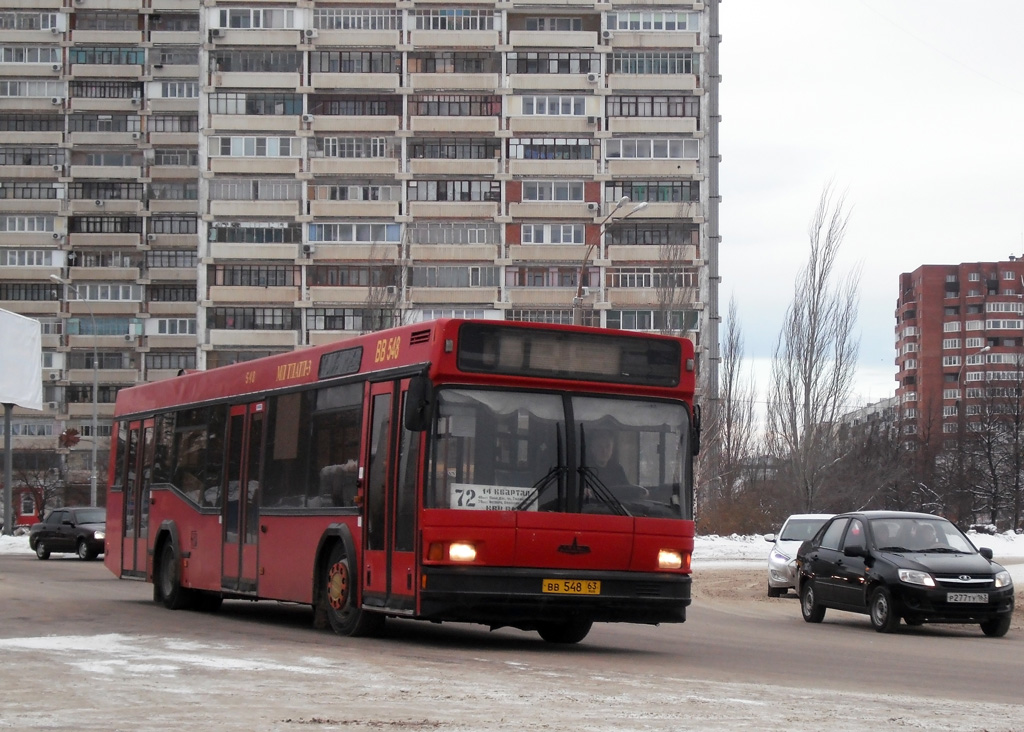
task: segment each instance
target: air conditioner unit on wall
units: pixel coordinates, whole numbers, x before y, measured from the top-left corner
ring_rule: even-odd
[[[305,123],[312,123],[314,120],[314,116],[311,114],[306,114],[302,115],[302,121]]]
[[[302,244],[302,250],[304,254],[311,254],[315,252],[315,244]]]
[[[94,206],[100,207],[104,206],[104,201],[100,199],[96,199],[94,202]]]
[[[132,139],[137,140],[141,139],[141,133],[139,132],[133,132],[131,133]]]
[[[318,31],[315,29],[306,29],[302,32],[305,38],[314,38],[318,37]]]
[[[147,241],[152,241],[156,240],[156,234],[154,233],[148,233],[146,237]]]
[[[56,381],[60,378],[59,374],[55,373],[50,373],[48,377],[50,381]]]
[[[599,79],[598,74],[594,73],[591,73],[587,75],[587,81],[591,83],[597,83],[598,79]]]
[[[600,204],[596,202],[588,202],[587,207],[589,211],[593,211],[595,212],[599,210]]]
[[[60,97],[52,97],[51,100],[51,104],[55,105],[59,105],[63,103],[63,99]]]
[[[602,32],[602,37],[603,39],[608,40],[612,39],[614,35],[612,31],[610,30],[605,30],[603,31]]]
[[[62,65],[60,64],[53,64],[51,68],[52,68],[53,71],[58,72],[62,70]]]
[[[598,116],[588,116],[587,119],[587,123],[591,125],[597,124],[598,120]]]

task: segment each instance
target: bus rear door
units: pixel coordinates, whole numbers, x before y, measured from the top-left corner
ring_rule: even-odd
[[[408,380],[371,384],[368,435],[367,475],[363,542],[362,602],[366,606],[386,609],[397,614],[413,614],[415,610],[416,578],[416,558],[414,542],[416,521],[416,479],[419,463],[421,433],[412,433],[404,429],[400,415]]]
[[[257,572],[259,487],[261,476],[265,407],[265,402],[232,406],[228,423],[225,498],[222,507],[223,537],[222,572],[222,589],[245,593],[255,593],[257,589]]]
[[[123,470],[123,494],[121,572],[122,576],[145,576],[147,565],[150,481],[154,458],[155,441],[154,420],[150,419],[143,422],[134,422],[129,425],[124,462],[118,469]]]

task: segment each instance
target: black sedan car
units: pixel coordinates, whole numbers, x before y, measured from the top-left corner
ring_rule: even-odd
[[[823,526],[812,539],[804,543],[798,552],[798,589],[804,621],[821,623],[827,608],[867,614],[877,632],[893,632],[902,618],[909,626],[928,622],[951,623],[978,623],[986,636],[1004,636],[1010,627],[1015,595],[1010,574],[992,559],[991,549],[977,549],[955,525],[943,518],[931,514],[885,511],[867,511],[836,515]]]
[[[35,552],[37,557],[42,560],[49,559],[51,552],[75,552],[82,560],[91,560],[104,552],[105,532],[105,509],[101,507],[60,507],[52,510],[43,521],[32,526],[29,535],[29,545]]]

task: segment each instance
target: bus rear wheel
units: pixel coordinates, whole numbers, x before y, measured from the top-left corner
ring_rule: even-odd
[[[572,644],[582,641],[588,634],[592,627],[592,621],[576,619],[562,622],[543,623],[536,629],[542,639],[549,643]]]
[[[343,544],[339,542],[332,548],[325,573],[326,583],[324,594],[327,618],[331,627],[337,635],[355,637],[376,635],[382,630],[385,616],[363,610],[358,606],[356,581],[351,559],[346,552]]]

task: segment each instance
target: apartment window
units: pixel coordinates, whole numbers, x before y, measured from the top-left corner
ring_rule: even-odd
[[[501,191],[501,181],[485,180],[446,180],[428,181],[421,180],[408,182],[408,201],[448,202],[459,201],[500,201]]]
[[[159,15],[155,14],[150,16],[150,29],[155,31],[174,32],[194,32],[200,30],[199,16],[198,13],[168,13]]]
[[[301,243],[303,239],[302,234],[302,224],[290,222],[260,222],[256,221],[234,222],[222,222],[214,222],[208,230],[208,241],[222,243],[268,244],[282,244]]]
[[[196,320],[193,318],[164,318],[162,319],[156,319],[156,331],[158,335],[196,335]]]
[[[913,408],[908,408],[905,412],[904,416],[909,419],[916,419],[918,415],[917,409]]]
[[[954,356],[942,356],[942,365],[945,367],[953,367],[961,365],[961,358],[958,354]]]
[[[654,118],[665,117],[676,118],[691,117],[700,119],[700,97],[691,95],[666,96],[660,95],[614,95],[607,98],[605,110],[608,117],[647,117]]]
[[[984,312],[983,305],[979,304],[971,304],[967,306],[967,315],[973,315],[980,314]]]
[[[152,284],[148,286],[148,302],[197,302],[197,287],[193,285]]]
[[[586,115],[585,97],[581,95],[577,96],[560,95],[544,96],[522,96],[522,115],[527,116],[582,116]]]
[[[560,266],[535,265],[533,266],[509,267],[505,268],[505,282],[508,287],[517,288],[525,287],[536,288],[576,287],[578,281],[579,273],[578,267],[566,265]],[[583,273],[584,283],[597,285],[598,269],[587,267]]]
[[[209,95],[210,114],[250,115],[298,115],[302,113],[302,95],[290,93],[256,93],[234,92],[219,92]]]
[[[637,222],[630,220],[610,222],[606,228],[605,239],[608,244],[621,245],[689,246],[697,247],[699,243],[699,225],[683,223],[659,223]]]
[[[310,266],[307,270],[308,284],[312,286],[351,287],[377,287],[396,286],[400,283],[399,270],[394,266],[374,265],[320,265]]]
[[[958,413],[958,409],[957,405],[943,405],[943,417],[955,417]]]
[[[291,265],[217,265],[211,269],[211,284],[217,286],[281,287],[300,285],[301,276],[299,268]]]
[[[142,286],[126,283],[100,283],[88,282],[76,284],[75,289],[66,286],[64,296],[69,300],[75,300],[99,302],[142,302],[143,298]]]
[[[21,11],[5,11],[0,13],[0,30],[14,31],[48,30],[60,27],[58,19],[61,13],[55,12]]]
[[[6,181],[0,189],[0,199],[25,199],[40,200],[57,198],[57,191],[51,182],[38,182]]]
[[[252,50],[217,51],[212,53],[210,61],[212,70],[216,72],[289,73],[297,73],[302,71],[304,54],[298,51],[288,50]],[[314,58],[321,54],[313,54]]]
[[[966,322],[965,329],[968,331],[984,330],[985,325],[984,321],[980,320],[969,320]]]
[[[145,367],[149,370],[179,370],[184,369],[188,370],[196,368],[196,354],[193,352],[184,351],[180,352],[155,352],[146,353],[144,359]]]
[[[980,348],[984,346],[984,338],[967,338],[965,341],[965,347],[969,349],[974,348]]]
[[[390,309],[352,308],[311,308],[306,310],[305,320],[307,331],[355,331],[359,332],[390,327],[401,323],[401,313]]]
[[[687,138],[687,139],[614,138],[606,141],[605,151],[607,158],[612,159],[620,158],[625,159],[663,159],[696,160],[699,156],[699,140]]]
[[[526,202],[584,202],[584,183],[580,181],[524,181],[522,185],[522,200]]]
[[[301,310],[292,308],[221,307],[207,309],[207,328],[211,329],[256,330],[298,330],[301,326]]]
[[[958,431],[956,422],[943,422],[942,429],[943,433],[954,433]]]
[[[499,244],[502,239],[502,226],[492,222],[468,222],[428,221],[420,219],[409,225],[407,230],[410,243],[431,245],[444,244],[468,245],[481,244]]]
[[[310,68],[311,72],[328,73],[397,73],[401,71],[401,60],[402,54],[393,52],[379,51],[322,51],[312,53],[310,59]]]
[[[415,95],[409,97],[409,114],[413,116],[500,116],[502,112],[502,102],[500,96],[492,95]]]
[[[985,311],[991,313],[1009,313],[1024,314],[1024,303],[1018,302],[987,302],[985,305]]]
[[[1008,281],[1015,281],[1016,277],[1015,273],[1011,271],[1004,271],[1002,274],[1002,279]]]
[[[74,114],[68,116],[68,128],[70,132],[127,132],[138,131],[142,129],[141,116],[135,115],[119,114],[115,115],[107,114]]]
[[[68,255],[69,265],[85,268],[122,268],[138,266],[141,257],[140,253],[133,251],[107,250],[95,250],[72,251]]]
[[[52,283],[47,284],[31,283],[0,283],[0,301],[22,301],[53,302],[59,300],[59,288]]]
[[[71,64],[120,65],[140,65],[145,63],[145,49],[134,47],[102,47],[74,46],[68,49],[68,59]]]
[[[1024,321],[1020,320],[1002,319],[991,319],[986,321],[985,327],[990,330],[1009,329],[1020,329],[1024,328]]]
[[[281,178],[263,178],[261,179],[216,179],[210,182],[209,195],[211,200],[257,201],[261,200],[300,201],[302,190],[302,182],[297,180]]]
[[[411,282],[412,286],[431,287],[497,287],[499,282],[499,268],[491,266],[420,266],[411,268]]]
[[[434,138],[414,139],[408,142],[409,155],[411,159],[494,159],[500,157],[501,141],[495,138],[465,138],[438,139]]]
[[[972,282],[976,282],[980,281],[980,274],[976,272],[969,273],[968,280]],[[947,282],[952,281],[955,281],[955,276],[947,276]],[[954,278],[950,281],[950,277]]]
[[[332,116],[394,116],[402,114],[402,98],[396,95],[380,96],[372,96],[368,95],[352,96],[346,96],[310,98],[310,111],[315,114],[320,114]]]
[[[591,138],[511,138],[508,145],[508,159],[535,160],[593,160],[599,158],[600,142]]]
[[[180,80],[167,80],[169,81],[153,82],[156,89],[155,97],[169,99],[198,99],[199,95],[199,84],[195,82]]]
[[[62,132],[64,128],[64,117],[60,114],[0,114],[0,131],[34,132],[39,131],[53,131]]]
[[[193,133],[199,131],[198,115],[164,115],[154,115],[149,118],[148,128],[150,132],[163,133]]]
[[[0,97],[45,98],[66,96],[66,86],[62,81],[30,80],[0,80]]]
[[[484,9],[460,8],[438,8],[436,9],[419,9],[413,11],[413,29],[418,30],[468,31],[475,30],[496,30],[495,15],[494,10]]]
[[[919,345],[916,343],[908,343],[903,345],[900,349],[900,354],[903,355],[903,354],[917,352],[919,349]]]
[[[523,244],[585,244],[585,226],[581,224],[522,224],[521,229],[521,240]]]
[[[232,9],[220,9],[218,15],[218,28],[238,29],[292,29],[300,27],[296,22],[296,13],[294,9],[230,8]]]
[[[525,30],[530,31],[557,32],[571,32],[583,30],[583,19],[580,17],[527,17],[525,20]]]
[[[20,46],[2,45],[0,49],[0,61],[7,64],[49,64],[61,62],[61,48],[52,46]]]
[[[158,148],[153,150],[153,164],[157,166],[188,167],[196,167],[198,164],[198,150],[194,148]]]
[[[960,332],[961,328],[961,321],[951,321],[949,322],[943,322],[943,332]]]
[[[906,359],[903,363],[903,369],[908,370],[915,369],[918,367],[918,363],[917,359],[912,358]]]
[[[608,310],[606,317],[607,328],[637,331],[656,331],[671,330],[678,331],[695,330],[698,322],[699,313],[695,311],[679,310],[674,311],[654,310]]]
[[[159,64],[167,66],[188,65],[197,65],[199,60],[198,55],[198,48],[194,46],[190,47],[172,46],[159,46],[151,49],[151,54],[150,59],[153,64]]]
[[[309,190],[309,200],[332,201],[401,201],[401,186],[385,183],[364,185],[346,184],[310,185]]]
[[[393,138],[381,137],[320,137],[315,139],[316,153],[323,157],[368,159],[375,158],[395,158],[395,146]]]
[[[139,15],[132,13],[106,12],[85,12],[78,10],[75,14],[75,30],[123,31],[133,31],[139,29]]]
[[[613,12],[606,15],[607,28],[611,30],[637,31],[695,32],[699,30],[700,13],[694,12]]]
[[[944,306],[944,316],[959,316],[960,312],[959,306]]]
[[[461,74],[474,73],[501,73],[501,55],[493,53],[481,53],[454,51],[411,52],[408,59],[408,72],[413,73],[457,73]]]
[[[0,215],[0,232],[11,233],[29,233],[50,232],[54,232],[54,216],[42,215]]]
[[[571,52],[539,51],[537,52],[511,52],[506,55],[507,74],[576,74],[601,73],[603,55],[598,53]]]
[[[691,52],[655,51],[637,51],[631,52],[621,51],[612,54],[610,71],[617,74],[644,75],[661,75],[694,74],[699,73],[699,54]]]
[[[69,219],[68,226],[69,233],[141,233],[143,229],[141,217],[133,216],[74,216]]]
[[[309,241],[324,243],[345,243],[366,244],[391,242],[396,243],[401,240],[401,225],[394,223],[370,223],[323,223],[309,224]]]
[[[261,157],[274,158],[297,157],[301,154],[298,138],[289,137],[226,136],[211,138],[211,156],[234,157]]]
[[[486,317],[486,311],[482,309],[464,308],[437,308],[433,309],[420,309],[418,322],[423,322],[436,319],[445,318],[474,319],[481,319]]]
[[[943,339],[942,344],[942,349],[959,349],[961,346],[961,340],[958,338],[951,338],[947,339]]]
[[[198,255],[196,250],[165,250],[149,251],[145,253],[145,264],[148,269],[179,268],[184,269],[195,269],[198,264]]]
[[[391,30],[401,30],[404,13],[391,8],[354,8],[316,7],[313,12],[314,24],[315,28],[326,30],[366,30],[370,31]]]
[[[506,311],[506,318],[511,321],[541,323],[573,324],[574,320],[573,311],[567,307],[563,309],[511,309]],[[600,326],[600,313],[595,310],[584,310],[582,314],[582,324],[592,326]]]
[[[33,437],[46,436],[53,436],[55,433],[54,429],[55,422],[52,418],[48,421],[44,422],[28,420],[11,421],[11,433],[12,437],[21,436]],[[4,424],[0,421],[0,435],[4,435],[5,429]]]
[[[606,201],[612,202],[620,200],[625,196],[635,203],[644,202],[656,203],[661,202],[696,202],[700,200],[700,182],[694,180],[652,181],[642,181],[625,180],[614,181],[605,185],[604,194]]]
[[[0,249],[0,264],[11,267],[54,267],[56,263],[53,256],[54,252],[49,250],[13,249]]]
[[[904,328],[902,332],[902,337],[914,337],[919,335],[919,328],[915,326],[909,326]],[[959,331],[959,328],[955,329]]]
[[[611,267],[606,272],[606,285],[610,287],[629,288],[646,288],[667,289],[692,288],[698,285],[699,275],[695,270],[680,269],[676,267]]]
[[[97,180],[91,181],[72,182],[68,186],[68,194],[70,199],[75,200],[91,199],[108,200],[128,200],[141,201],[145,194],[145,184],[134,182],[122,182]]]

